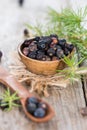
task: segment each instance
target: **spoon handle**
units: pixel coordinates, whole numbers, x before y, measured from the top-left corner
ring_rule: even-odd
[[[24,98],[28,96],[31,96],[31,94],[27,91],[28,90],[24,88],[21,84],[22,83],[20,83],[11,75],[4,69],[0,66],[0,82],[2,83],[7,87],[8,87],[17,92],[17,93],[20,97],[24,97]]]

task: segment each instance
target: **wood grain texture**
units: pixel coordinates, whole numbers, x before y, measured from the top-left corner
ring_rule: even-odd
[[[2,112],[4,111],[0,110],[0,130],[24,130],[87,130],[87,117],[83,118],[79,112],[79,110],[81,107],[85,107],[85,103],[82,86],[81,81],[78,81],[80,82],[74,84],[73,86],[69,86],[65,89],[57,89],[59,88],[52,86],[54,87],[49,88],[50,96],[50,97],[44,99],[47,101],[54,107],[56,114],[56,115],[50,122],[38,124],[31,121],[25,116],[22,109],[14,108],[12,111],[8,112]],[[28,8],[28,3],[27,5],[28,0],[26,0],[25,6],[23,8],[19,8],[16,2],[18,1],[10,0],[3,0],[0,5],[0,14],[1,12],[0,19],[0,48],[4,53],[4,54],[1,65],[2,64],[6,68],[8,68],[8,53],[16,49],[19,43],[24,39],[22,35],[23,30],[25,27],[24,23],[28,23],[34,13],[32,13],[32,10],[35,8]],[[38,15],[38,10],[34,10],[36,11],[38,16],[42,16],[42,14]],[[0,88],[0,92],[2,89],[3,88]],[[36,8],[37,8],[35,5],[33,6]],[[43,10],[40,11],[43,12]],[[44,13],[43,16],[44,18]]]

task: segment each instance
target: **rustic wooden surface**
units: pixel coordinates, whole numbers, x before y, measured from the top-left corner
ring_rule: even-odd
[[[43,98],[47,101],[53,106],[56,113],[55,117],[50,121],[48,123],[44,123],[38,124],[31,121],[26,117],[22,110],[23,109],[14,108],[12,111],[8,112],[2,112],[4,111],[0,110],[0,130],[25,130],[87,130],[87,117],[82,117],[82,116],[79,111],[81,107],[85,107],[86,105],[85,99],[84,96],[83,87],[81,81],[79,81],[79,82],[72,85],[73,86],[68,86],[68,87],[64,89],[60,89],[56,87],[53,87],[49,88],[50,95],[51,96],[47,98]],[[42,8],[40,6],[34,4],[34,6],[31,6],[34,1],[32,2],[28,0],[26,0],[25,4],[23,8],[20,8],[17,3],[17,0],[3,0],[0,5],[0,51],[1,49],[4,53],[4,54],[1,65],[8,69],[8,53],[13,51],[13,50],[17,49],[18,44],[23,40],[23,30],[25,26],[24,24],[30,22],[31,20],[29,19],[32,19],[32,23],[33,21],[33,13],[36,17],[35,12],[37,12],[37,17],[38,15],[40,19],[40,17],[42,12],[44,11],[46,2],[45,4],[44,2],[44,7],[43,11]],[[40,11],[35,7],[38,6],[39,9],[41,9],[40,13],[38,13]],[[85,88],[87,92],[86,86],[87,86],[85,82]],[[50,1],[49,3],[48,1],[48,6],[50,2],[50,6],[51,5]],[[64,1],[65,0],[62,0],[61,3]],[[39,0],[40,2],[41,5],[41,0]],[[43,16],[44,18],[44,13]],[[1,87],[0,89],[1,91]]]

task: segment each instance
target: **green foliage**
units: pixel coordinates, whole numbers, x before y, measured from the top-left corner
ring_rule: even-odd
[[[64,9],[59,13],[56,11],[50,8],[49,11],[48,15],[49,15],[50,20],[49,21],[50,25],[53,24],[51,25],[56,26],[57,30],[58,28],[58,33],[60,37],[65,37],[68,41],[72,43],[76,46],[77,46],[78,49],[81,54],[82,57],[87,57],[87,53],[86,49],[87,45],[87,29],[85,29],[84,25],[87,25],[86,23],[87,9],[87,5],[83,10],[82,8],[77,10],[77,12],[72,9]]]
[[[10,110],[14,107],[16,107],[20,106],[16,103],[14,102],[17,101],[20,99],[17,95],[17,92],[16,92],[12,94],[11,93],[8,87],[7,91],[6,89],[4,93],[2,96],[3,103],[4,102],[6,103],[0,105],[3,106],[7,106],[9,107],[5,109],[8,111]]]
[[[87,50],[86,52],[87,44],[87,29],[83,26],[85,25],[86,27],[87,23],[85,22],[87,22],[86,18],[87,14],[87,5],[86,7],[82,9],[83,8],[81,8],[76,11],[75,11],[72,9],[64,9],[60,11],[62,12],[59,12],[51,8],[48,9],[48,19],[46,24],[45,25],[37,24],[34,26],[28,25],[28,27],[31,31],[32,29],[34,33],[34,35],[48,35],[54,33],[55,33],[61,38],[65,38],[70,42],[74,44],[78,49],[78,52],[81,53],[82,58],[83,57],[87,57]]]
[[[77,63],[77,55],[74,55],[70,60],[70,58],[65,56],[63,60],[62,58],[63,62],[67,65],[67,68],[63,70],[57,70],[58,73],[59,71],[58,75],[60,72],[60,75],[64,75],[66,79],[67,77],[72,83],[73,81],[74,83],[75,79],[80,78],[80,73],[77,73],[78,71],[86,69],[84,70],[87,70],[87,68],[82,67],[84,68],[80,67],[82,68],[79,67],[78,69],[78,67],[82,62],[84,59],[85,58],[80,59]]]

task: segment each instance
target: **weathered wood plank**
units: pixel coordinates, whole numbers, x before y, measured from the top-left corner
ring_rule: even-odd
[[[25,130],[69,130],[86,130],[87,128],[87,124],[86,125],[85,121],[87,122],[87,118],[84,118],[80,115],[79,110],[81,107],[85,107],[85,102],[82,87],[82,85],[80,81],[79,82],[72,86],[69,86],[65,89],[63,89],[61,90],[55,87],[53,87],[49,88],[50,93],[50,97],[44,99],[47,101],[54,107],[56,114],[56,116],[49,122],[40,124],[34,123],[28,119],[26,117],[22,110],[15,108],[12,111],[8,112],[4,112],[0,110],[0,130],[20,130],[18,129]],[[22,33],[24,26],[25,26],[24,23],[29,22],[29,18],[30,20],[33,13],[31,7],[29,11],[28,6],[26,2],[25,5],[23,9],[18,7],[15,0],[3,0],[2,2],[2,6],[0,3],[0,12],[4,15],[0,15],[1,24],[0,31],[0,48],[4,53],[4,55],[2,61],[2,65],[6,67],[7,69],[8,53],[8,52],[13,51],[11,50],[17,49],[18,44],[23,40]],[[38,12],[37,8],[35,11]],[[40,16],[42,15],[41,13]],[[0,90],[1,92],[1,87]],[[4,10],[3,8],[4,6]]]

